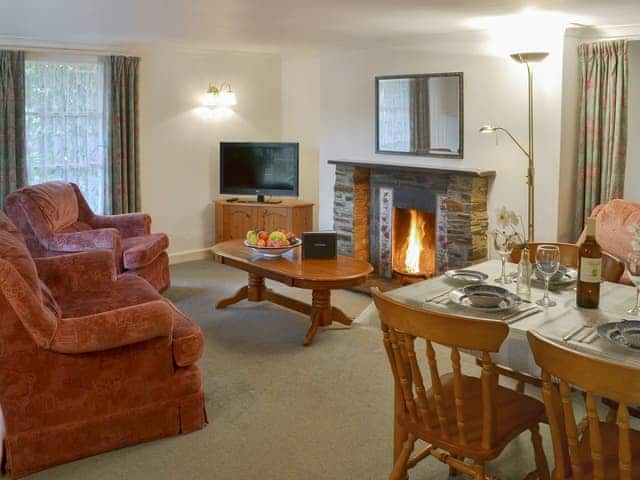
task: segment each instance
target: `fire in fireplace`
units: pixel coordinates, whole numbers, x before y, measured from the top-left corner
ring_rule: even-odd
[[[414,209],[394,208],[393,212],[392,235],[392,268],[395,274],[406,277],[430,278],[436,274],[436,219],[434,213]]]

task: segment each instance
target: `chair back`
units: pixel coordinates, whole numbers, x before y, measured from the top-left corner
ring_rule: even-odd
[[[614,363],[572,350],[546,339],[539,334],[529,331],[528,338],[536,362],[542,369],[542,392],[552,437],[556,469],[561,472],[570,472],[571,478],[578,480],[583,478],[604,479],[606,474],[604,449],[608,446],[603,433],[604,428],[614,428],[609,424],[603,424],[600,420],[597,409],[597,395],[613,399],[619,404],[617,414],[617,450],[619,478],[625,480],[632,480],[632,453],[628,405],[640,405],[640,368]],[[573,407],[572,386],[584,392],[587,425],[577,424]],[[588,426],[589,436],[588,449],[581,448],[581,433]],[[585,471],[585,462],[592,465],[592,472]]]
[[[374,300],[380,315],[384,344],[393,375],[397,391],[402,393],[402,415],[404,423],[416,425],[427,431],[438,429],[439,436],[462,445],[467,445],[466,424],[477,419],[465,418],[464,402],[469,400],[460,361],[460,348],[482,352],[481,397],[482,411],[481,448],[490,449],[494,446],[497,423],[496,400],[498,377],[489,352],[497,352],[508,334],[508,327],[504,322],[472,319],[422,310],[405,305],[373,289]],[[443,387],[433,343],[449,347],[453,379],[454,404],[450,404],[443,394]],[[416,338],[424,341],[426,359],[430,380],[426,386],[416,351]],[[455,411],[455,425],[448,421],[450,411]],[[431,387],[431,395],[427,395],[427,389]]]
[[[535,242],[529,244],[529,257],[531,262],[535,264],[537,248],[541,245],[551,245],[558,246],[560,253],[560,258],[561,264],[571,268],[578,269],[579,257],[579,246],[576,244],[556,242]],[[624,265],[619,259],[604,251],[602,253],[602,276],[603,280],[616,283],[619,281],[624,272]],[[514,263],[518,263],[521,258],[521,249],[517,248],[512,251],[509,260]]]

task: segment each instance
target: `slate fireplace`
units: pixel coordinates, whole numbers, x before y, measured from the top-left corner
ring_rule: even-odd
[[[452,268],[462,268],[487,257],[486,235],[488,226],[487,199],[489,181],[496,175],[493,171],[392,166],[348,161],[330,161],[336,168],[334,211],[334,228],[338,234],[338,249],[340,254],[367,260],[373,265],[377,276],[390,281],[398,277],[428,278]]]

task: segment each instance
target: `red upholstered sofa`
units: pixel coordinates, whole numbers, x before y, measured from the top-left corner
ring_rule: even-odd
[[[142,278],[127,274],[117,277],[112,252],[96,251],[32,260],[20,233],[0,211],[0,401],[5,427],[3,470],[15,478],[57,464],[132,444],[201,429],[206,422],[201,373],[195,363],[203,354],[203,338],[200,328],[182,314]]]
[[[591,216],[596,218],[597,224],[596,235],[596,239],[604,251],[624,262],[628,254],[632,249],[631,242],[633,237],[632,233],[628,230],[629,225],[634,224],[640,224],[640,203],[622,199],[614,199],[605,204],[598,205],[594,209]],[[626,273],[621,277],[621,282],[626,283],[631,283]],[[583,242],[586,235],[586,229],[582,233],[578,242],[579,244]]]
[[[167,249],[169,245],[168,237],[163,233],[150,234],[151,219],[147,214],[139,213],[103,216],[94,214],[76,184],[61,182],[48,182],[43,184],[26,187],[8,195],[5,201],[5,208],[13,223],[21,230],[33,257],[37,258],[97,249],[107,249],[113,252],[119,273],[134,273],[144,278],[160,292],[168,288],[170,283]]]

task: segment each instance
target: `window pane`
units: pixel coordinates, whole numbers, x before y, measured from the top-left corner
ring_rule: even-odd
[[[35,61],[27,61],[25,67],[26,74],[27,148],[28,180],[30,184],[59,180],[77,183],[93,210],[98,213],[103,213],[106,153],[104,135],[104,100],[103,67],[100,63],[74,63]]]

